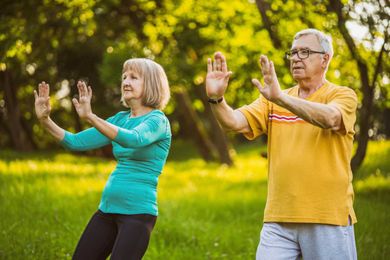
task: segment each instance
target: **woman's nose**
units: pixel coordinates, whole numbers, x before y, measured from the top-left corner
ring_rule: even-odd
[[[124,79],[122,84],[124,85],[122,86],[129,86],[130,84],[130,80],[126,78],[127,79]]]

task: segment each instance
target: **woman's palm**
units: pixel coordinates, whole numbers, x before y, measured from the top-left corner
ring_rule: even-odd
[[[79,81],[77,85],[79,92],[79,99],[73,98],[72,100],[75,107],[76,111],[80,118],[85,119],[91,114],[92,114],[91,104],[92,94],[92,90],[90,86],[86,86],[85,82]]]
[[[38,92],[38,94],[36,90],[34,90],[35,102],[35,111],[38,119],[41,119],[48,118],[50,114],[51,110],[50,100],[49,93],[49,85],[44,82],[43,82],[39,84]]]

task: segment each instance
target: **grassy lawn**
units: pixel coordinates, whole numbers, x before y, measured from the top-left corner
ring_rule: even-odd
[[[254,259],[261,226],[266,197],[266,160],[259,155],[265,149],[255,144],[238,147],[234,167],[230,168],[213,163],[205,163],[194,153],[189,144],[175,143],[159,183],[159,216],[145,259]],[[70,259],[74,248],[87,222],[97,207],[106,178],[115,166],[115,161],[75,155],[66,152],[30,154],[20,154],[2,151],[0,157],[0,259]],[[355,227],[359,259],[390,259],[390,228],[388,224],[390,217],[390,141],[370,142],[365,163],[356,175],[354,183],[356,193],[355,208],[359,221]]]

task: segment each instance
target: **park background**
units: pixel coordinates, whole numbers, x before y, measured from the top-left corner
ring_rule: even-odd
[[[289,49],[295,33],[304,28],[317,28],[333,36],[334,55],[327,76],[331,82],[353,88],[358,95],[359,103],[352,168],[354,173],[355,205],[358,221],[355,230],[359,259],[390,259],[390,204],[390,142],[389,59],[390,5],[388,0],[347,1],[337,0],[311,1],[221,0],[40,0],[2,0],[0,13],[0,259],[70,259],[75,246],[88,220],[96,209],[106,178],[115,166],[109,147],[85,153],[72,153],[64,150],[40,127],[34,115],[33,91],[42,80],[51,84],[52,118],[65,129],[76,132],[89,127],[77,117],[70,100],[76,93],[75,83],[80,79],[86,80],[93,88],[93,111],[103,119],[125,109],[120,104],[120,81],[122,63],[130,57],[145,57],[155,60],[165,68],[170,82],[172,98],[165,112],[170,120],[173,134],[173,144],[167,164],[160,177],[158,189],[160,213],[145,259],[254,259],[260,232],[267,190],[266,138],[262,137],[251,143],[241,136],[223,133],[212,115],[204,91],[207,57],[211,57],[215,51],[222,51],[227,57],[229,69],[234,71],[225,98],[234,108],[249,103],[260,95],[249,79],[260,76],[258,61],[260,54],[266,54],[274,62],[282,89],[294,86],[284,54]]]

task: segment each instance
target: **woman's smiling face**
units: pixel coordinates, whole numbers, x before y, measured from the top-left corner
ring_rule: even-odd
[[[137,100],[142,99],[143,91],[144,85],[143,87],[144,80],[141,76],[140,74],[133,70],[126,70],[122,75],[122,85],[121,87],[123,100],[127,103],[131,101],[132,100]]]

